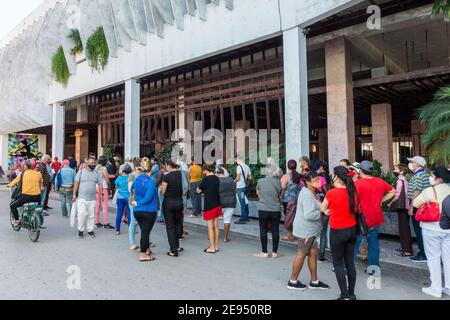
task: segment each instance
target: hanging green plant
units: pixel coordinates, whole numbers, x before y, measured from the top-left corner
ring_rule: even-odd
[[[55,80],[60,83],[64,85],[62,86],[67,86],[70,77],[70,73],[64,51],[62,46],[60,46],[55,53],[52,58],[52,70]]]
[[[99,71],[104,70],[104,69],[108,62],[109,56],[109,49],[103,28],[104,27],[100,27],[88,38],[85,50],[86,56],[89,61],[92,68]]]
[[[448,22],[450,21],[450,0],[435,0],[434,3],[434,5],[432,11],[432,15],[435,16],[439,15],[442,11],[444,18],[444,19],[447,23]]]
[[[83,46],[79,30],[77,29],[71,29],[67,37],[71,40],[74,46],[73,47],[71,50],[71,54],[74,55],[81,53],[83,50]]]

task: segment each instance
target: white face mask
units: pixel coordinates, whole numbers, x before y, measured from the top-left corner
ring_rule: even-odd
[[[410,171],[414,172],[414,167],[413,163],[409,163],[408,167]]]
[[[429,182],[431,186],[435,186],[436,184],[436,180],[432,177],[430,177],[429,180]]]

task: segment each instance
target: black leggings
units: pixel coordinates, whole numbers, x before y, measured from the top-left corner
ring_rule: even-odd
[[[351,298],[354,294],[357,274],[356,271],[354,259],[354,255],[357,238],[357,231],[355,226],[350,228],[342,229],[331,229],[330,234],[330,241],[332,258],[336,276],[341,292],[341,297],[346,298]],[[347,282],[346,276],[348,276],[348,285]],[[344,264],[347,271],[345,273]]]
[[[281,216],[281,212],[259,211],[260,236],[261,240],[262,250],[263,253],[269,253],[267,248],[268,244],[268,240],[269,222],[271,223],[271,230],[273,242],[273,252],[277,254],[280,239],[279,232],[279,227]]]
[[[139,225],[141,232],[141,238],[140,243],[141,249],[141,253],[146,253],[148,250],[150,246],[150,234],[152,230],[156,220],[157,214],[156,212],[134,212],[134,215]]]
[[[183,234],[183,219],[184,217],[183,212],[184,208],[182,200],[172,200],[164,200],[163,205],[163,210],[170,249],[171,252],[174,253],[180,248],[179,241]]]
[[[23,194],[16,200],[10,203],[10,209],[12,213],[15,220],[19,220],[19,216],[18,209],[19,208],[28,203],[39,203],[39,205],[41,201],[41,197],[39,195],[35,196],[25,195]]]

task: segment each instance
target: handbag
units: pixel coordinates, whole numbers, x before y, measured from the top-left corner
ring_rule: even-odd
[[[70,214],[70,225],[73,229],[75,227],[77,218],[77,213],[78,215],[77,208],[77,204],[78,200],[76,200],[75,203],[72,204],[72,206]]]
[[[11,198],[11,199],[15,201],[16,200],[22,195],[23,177],[25,173],[24,171],[20,176],[18,184],[12,193]]]
[[[288,203],[285,214],[284,226],[288,232],[293,230],[293,224],[295,219],[297,208],[297,200],[296,200]]]
[[[439,204],[437,201],[437,196],[434,186],[433,189],[434,194],[436,201],[430,201],[429,201],[420,207],[417,212],[415,217],[416,221],[421,222],[439,222],[441,217],[440,209]]]
[[[359,198],[359,196],[357,196],[357,202],[358,204],[356,212],[357,228],[357,234],[361,236],[366,237],[369,235],[369,229]]]
[[[402,190],[399,199],[398,199],[391,204],[390,208],[392,211],[405,210],[406,208],[406,196],[405,185],[403,180],[401,180],[402,184]]]

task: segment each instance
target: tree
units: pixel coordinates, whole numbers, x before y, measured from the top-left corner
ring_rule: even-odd
[[[448,22],[450,21],[450,0],[435,0],[434,3],[434,5],[432,11],[432,15],[435,16],[439,15],[442,11],[444,18],[444,19],[447,23]]]
[[[430,164],[435,165],[441,165],[447,167],[450,160],[450,87],[444,87],[437,92],[432,102],[424,106],[419,109],[417,115],[420,121],[425,125],[426,129],[422,137],[422,143],[427,149]]]

